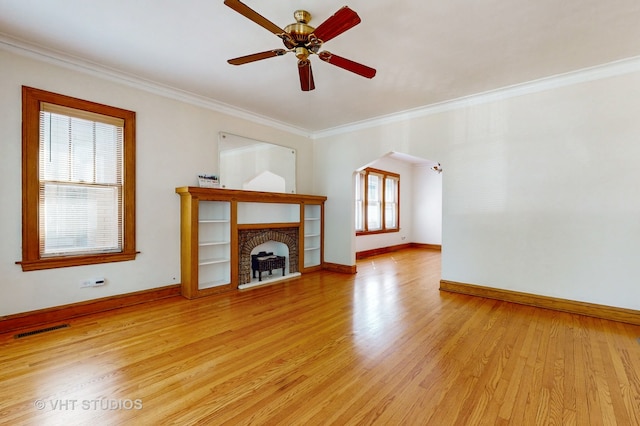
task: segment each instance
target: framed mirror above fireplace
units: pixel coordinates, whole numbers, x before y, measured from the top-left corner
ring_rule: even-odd
[[[220,187],[225,189],[248,190],[272,192],[278,192],[296,194],[296,149],[240,136],[220,131],[218,141],[218,154]]]

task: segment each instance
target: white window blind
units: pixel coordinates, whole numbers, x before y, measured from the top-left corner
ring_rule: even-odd
[[[384,203],[385,213],[384,217],[385,219],[385,229],[391,229],[398,227],[397,213],[398,209],[397,210],[398,179],[393,177],[385,177]]]
[[[39,181],[39,207],[40,251],[41,257],[67,255],[122,252],[123,232],[123,162],[124,120],[57,105],[42,103],[40,112]]]
[[[360,172],[356,174],[355,191],[355,227],[356,231],[362,231],[365,229],[364,224],[364,211],[365,193],[364,195],[365,187],[365,172]]]
[[[378,230],[382,229],[382,176],[374,173],[368,173],[368,199],[367,222],[368,231]]]

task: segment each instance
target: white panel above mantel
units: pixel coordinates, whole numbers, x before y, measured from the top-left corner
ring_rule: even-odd
[[[237,208],[237,224],[253,224],[276,223],[300,223],[300,208],[299,204],[270,203],[258,202],[239,202]]]

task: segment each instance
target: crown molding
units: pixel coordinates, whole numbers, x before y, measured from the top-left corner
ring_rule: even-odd
[[[493,90],[425,106],[368,119],[319,131],[304,129],[205,97],[101,65],[73,56],[8,36],[0,32],[0,48],[18,54],[99,77],[162,96],[201,107],[314,140],[440,113],[457,109],[503,100],[520,96],[626,74],[640,71],[640,56],[625,59]]]
[[[317,132],[312,135],[312,139],[317,139],[408,120],[449,111],[488,103],[559,88],[613,77],[640,71],[640,55],[592,67],[552,76],[472,95],[412,109],[373,118]]]
[[[158,95],[204,108],[287,132],[310,138],[312,133],[304,129],[232,106],[207,97],[202,96],[140,77],[136,75],[111,68],[58,51],[8,36],[0,32],[0,49],[41,61],[84,73]]]

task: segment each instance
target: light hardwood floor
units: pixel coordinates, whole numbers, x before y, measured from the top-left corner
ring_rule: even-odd
[[[640,327],[626,324],[438,291],[441,253],[429,250],[410,249],[360,260],[356,276],[324,272],[308,274],[295,281],[192,300],[179,297],[71,320],[67,328],[17,339],[11,334],[0,335],[0,423],[13,425],[192,424],[322,425],[327,424],[455,425],[640,425]]]

